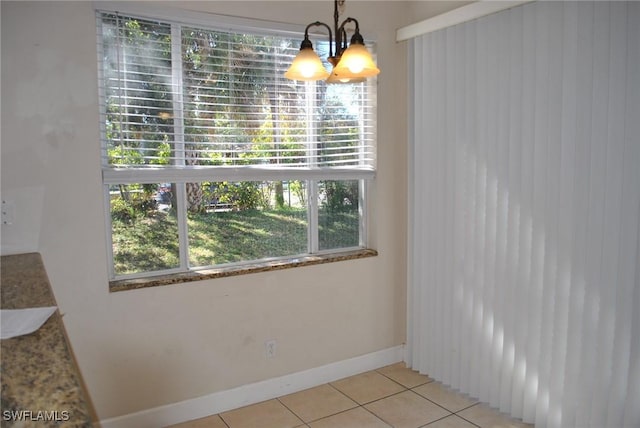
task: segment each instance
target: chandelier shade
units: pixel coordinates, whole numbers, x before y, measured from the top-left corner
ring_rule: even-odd
[[[326,79],[330,74],[323,65],[321,60],[312,47],[306,47],[301,49],[286,72],[285,77],[290,80],[311,81]]]
[[[333,71],[339,79],[347,78],[347,79],[372,77],[380,73],[380,71],[373,60],[372,56],[363,44],[356,44],[352,43],[346,51],[342,55],[340,60]]]

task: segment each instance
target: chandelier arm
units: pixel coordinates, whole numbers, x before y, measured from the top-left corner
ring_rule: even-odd
[[[334,0],[334,27],[336,42],[335,57],[339,57],[341,52],[342,52],[341,45],[342,34],[338,26],[339,18],[339,4],[338,0]],[[340,6],[342,6],[345,0],[342,0]],[[332,57],[334,56],[330,55]]]
[[[311,27],[318,26],[322,26],[326,28],[328,30],[329,34],[329,57],[333,57],[333,40],[332,31],[330,27],[326,24],[322,22],[318,21],[315,21],[315,22],[308,24],[306,28],[305,29],[305,40],[309,40],[309,37],[308,32]]]
[[[345,25],[352,22],[355,23],[355,31],[351,39],[351,43],[361,44],[364,45],[364,41],[360,33],[359,28],[359,22],[354,18],[348,16],[335,31],[339,34],[344,35],[344,40],[342,44],[336,48],[336,57],[340,57],[342,53],[347,47],[347,34],[345,29]]]
[[[355,32],[358,33],[359,33],[359,23],[356,19],[351,17],[347,17],[341,24],[339,28],[339,29],[343,29],[345,25],[351,22],[354,22],[355,24]]]

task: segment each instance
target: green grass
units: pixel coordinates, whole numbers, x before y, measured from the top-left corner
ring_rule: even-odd
[[[283,209],[279,210],[249,210],[195,214],[188,214],[189,244],[189,262],[192,267],[215,265],[307,253],[307,226],[306,209]],[[173,215],[162,212],[153,212],[146,217],[140,216],[128,222],[113,218],[113,248],[116,275],[161,270],[179,266],[179,251],[177,223]],[[320,249],[344,248],[358,245],[358,214],[353,211],[330,213],[320,209],[319,216],[319,239]]]
[[[307,248],[306,239],[306,212],[302,210],[263,211],[257,210],[245,210],[241,211],[189,215],[189,229],[190,265],[195,266],[205,266],[298,254],[306,252]]]
[[[178,231],[175,217],[162,212],[155,212],[151,215],[146,217],[137,217],[129,222],[112,218],[112,233],[114,266],[116,274],[124,274],[159,270],[179,267],[179,254]]]

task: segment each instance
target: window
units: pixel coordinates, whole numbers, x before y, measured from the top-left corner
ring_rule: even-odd
[[[286,80],[282,75],[299,49],[300,35],[284,35],[265,30],[226,30],[99,11],[97,15],[101,106],[102,166],[112,280],[192,271],[213,266],[240,265],[263,260],[292,259],[306,255],[366,248],[366,189],[375,172],[375,82],[341,85]],[[328,44],[316,42],[316,49],[328,51]]]

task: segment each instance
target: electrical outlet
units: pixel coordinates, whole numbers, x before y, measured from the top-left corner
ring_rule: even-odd
[[[266,358],[273,358],[277,355],[276,354],[277,343],[275,339],[271,339],[273,340],[267,340],[265,343],[265,352]]]

